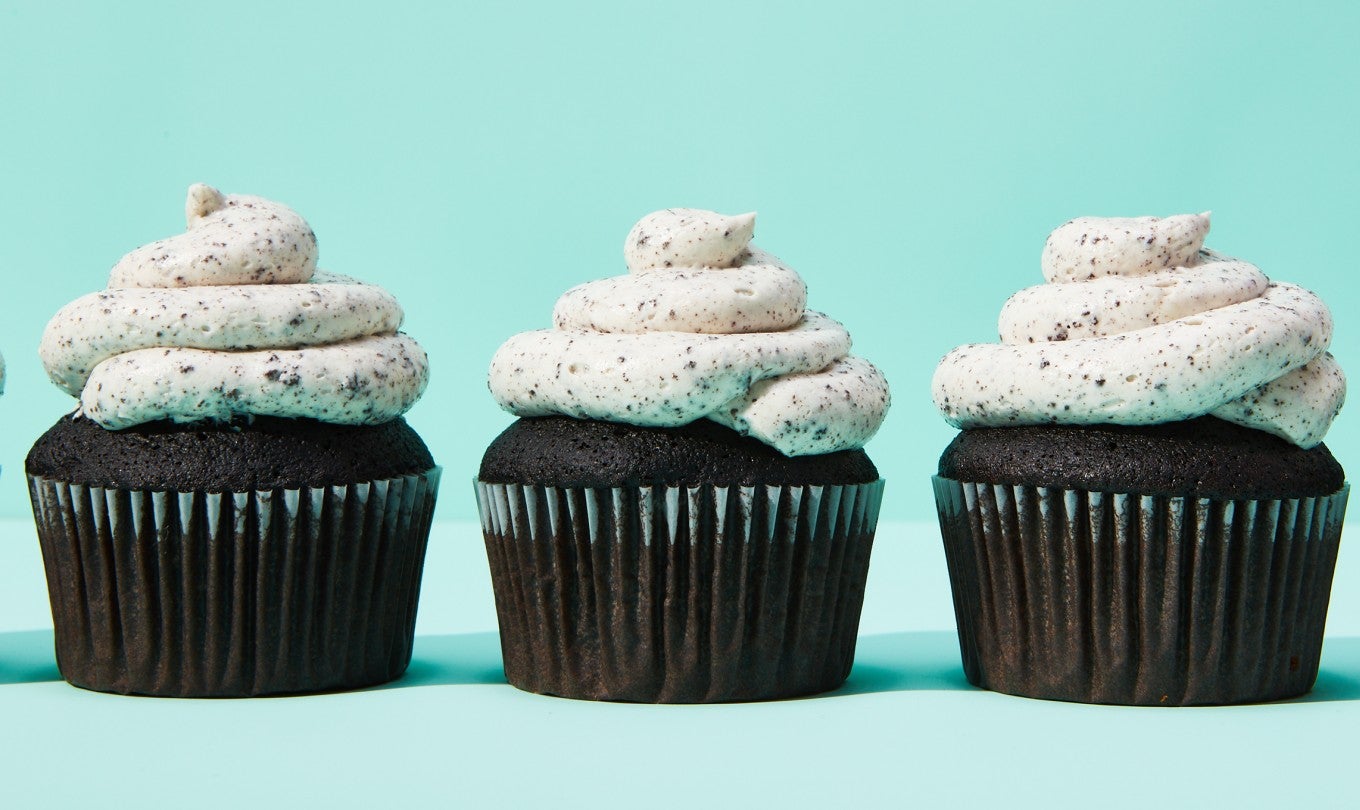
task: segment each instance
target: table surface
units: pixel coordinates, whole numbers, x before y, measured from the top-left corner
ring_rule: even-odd
[[[40,557],[31,524],[9,519],[0,529],[0,803],[7,807],[72,806],[206,807],[281,806],[375,807],[401,799],[474,807],[686,807],[701,804],[785,807],[918,805],[1169,806],[1352,806],[1350,726],[1360,722],[1360,552],[1342,543],[1319,683],[1301,700],[1257,706],[1182,709],[1087,706],[1021,699],[971,688],[962,676],[938,528],[924,521],[879,526],[855,667],[845,687],[825,696],[771,703],[700,706],[602,704],[543,697],[518,691],[502,681],[494,608],[480,536],[475,523],[437,522],[428,555],[413,662],[405,678],[391,685],[352,693],[244,700],[179,700],[121,697],[83,691],[61,682],[56,669]]]

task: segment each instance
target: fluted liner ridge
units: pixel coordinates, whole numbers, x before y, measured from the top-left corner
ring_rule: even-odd
[[[475,482],[495,594],[507,681],[519,688],[538,693],[597,700],[680,703],[758,700],[817,693],[838,687],[851,668],[883,481],[868,484],[815,486],[564,488]]]
[[[435,467],[424,473],[347,485],[227,493],[179,492],[109,489],[29,476],[30,492],[41,543],[54,622],[57,662],[62,676],[75,685],[99,691],[176,697],[231,697],[346,689],[386,682],[400,676],[409,665],[422,569],[440,475]]]
[[[1079,702],[1143,705],[1235,704],[1287,698],[1308,692],[1317,676],[1329,596],[1349,486],[1329,496],[1278,500],[1220,500],[962,482],[935,476],[934,487],[953,592],[964,672],[973,685],[1016,695]]]

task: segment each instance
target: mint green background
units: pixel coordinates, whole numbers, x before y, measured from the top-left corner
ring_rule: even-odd
[[[1340,318],[1332,351],[1357,373],[1354,232],[1358,223],[1358,3],[1077,3],[382,3],[22,3],[0,0],[0,268],[4,277],[0,347],[9,362],[9,389],[0,404],[0,516],[27,513],[21,462],[29,444],[73,402],[47,382],[34,353],[44,322],[65,302],[103,286],[107,270],[125,250],[181,230],[184,189],[195,180],[288,202],[310,220],[321,241],[322,266],[385,284],[407,307],[407,330],[426,344],[435,366],[429,392],[409,417],[452,476],[442,516],[470,518],[473,498],[456,483],[473,476],[481,449],[509,420],[485,393],[484,369],[497,344],[512,332],[547,326],[553,300],[570,285],[622,271],[621,241],[636,217],[672,205],[760,211],[757,242],[801,271],[813,306],[847,323],[861,352],[886,370],[896,404],[870,450],[891,485],[885,519],[927,519],[932,512],[927,478],[952,432],[932,410],[927,384],[937,358],[957,343],[994,339],[996,313],[1011,291],[1040,281],[1036,259],[1048,230],[1073,216],[1216,212],[1209,245],[1320,292]],[[1341,461],[1360,465],[1360,417],[1344,412],[1328,442]]]

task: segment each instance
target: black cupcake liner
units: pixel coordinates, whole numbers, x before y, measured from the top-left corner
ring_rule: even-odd
[[[1234,704],[1287,698],[1308,692],[1316,679],[1332,579],[1349,487],[1329,496],[1280,500],[1217,500],[963,482],[936,476],[933,480],[954,599],[964,671],[972,685],[1033,698],[1130,705]]]
[[[440,474],[435,467],[424,473],[346,485],[233,493],[173,492],[109,489],[29,476],[30,493],[45,565],[54,624],[57,664],[63,677],[76,686],[105,692],[182,697],[235,697],[346,689],[386,682],[400,676],[409,665],[422,569]]]
[[[851,668],[883,483],[823,486],[558,488],[475,482],[497,607],[506,679],[525,691],[582,699],[671,703],[698,703],[770,699],[816,693],[839,687]]]

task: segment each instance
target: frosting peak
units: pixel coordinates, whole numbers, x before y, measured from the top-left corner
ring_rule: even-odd
[[[187,232],[148,244],[126,254],[110,271],[109,288],[148,287],[183,287],[205,285],[300,283],[310,279],[317,266],[317,239],[305,220],[289,207],[252,195],[224,195],[208,185],[196,184],[189,188],[185,205]]]
[[[202,183],[194,183],[188,190],[186,202],[186,219],[187,227],[192,228],[197,221],[212,213],[224,208],[227,204],[225,196],[215,188]]]
[[[1022,290],[1006,302],[999,322],[1002,344],[971,344],[954,349],[941,360],[933,380],[934,401],[948,422],[960,428],[1037,424],[1154,424],[1210,415],[1277,435],[1306,449],[1320,443],[1345,399],[1345,377],[1327,350],[1332,334],[1331,314],[1317,295],[1294,285],[1272,282],[1253,265],[1201,247],[1210,221],[1208,213],[1162,218],[1079,218],[1062,225],[1049,238],[1041,261],[1047,284]]]
[[[861,447],[880,426],[890,400],[885,379],[869,362],[849,355],[850,336],[843,326],[825,315],[805,310],[806,287],[797,273],[751,243],[755,214],[730,216],[694,209],[670,209],[645,216],[631,231],[624,247],[630,274],[586,283],[564,293],[553,310],[554,328],[514,335],[498,350],[490,366],[489,385],[496,402],[518,416],[562,415],[651,426],[678,426],[706,417],[769,444],[787,455],[810,455]]]
[[[224,194],[198,183],[189,189],[185,207],[188,232],[131,251],[112,270],[109,289],[83,296],[60,310],[45,329],[39,352],[49,376],[64,391],[80,398],[80,412],[110,430],[156,420],[227,420],[239,415],[304,417],[340,424],[377,424],[399,417],[421,396],[429,374],[426,354],[414,340],[397,331],[404,317],[397,301],[387,291],[341,276],[316,272],[316,239],[307,223],[291,209],[260,197]]]
[[[625,263],[631,273],[640,273],[660,268],[685,267],[730,268],[739,264],[754,234],[755,212],[727,216],[699,209],[673,207],[644,216],[630,231],[624,245]]]
[[[554,308],[554,324],[560,329],[582,329],[605,333],[680,332],[723,334],[764,332],[793,329],[802,320],[806,303],[806,288],[800,276],[773,256],[750,244],[754,231],[755,213],[729,216],[696,209],[668,209],[645,216],[631,229],[624,251],[630,274],[581,284],[565,293]]]
[[[1138,276],[1170,268],[1193,266],[1210,227],[1210,213],[1159,217],[1116,218],[1082,217],[1069,221],[1052,232],[1045,245],[1041,259],[1041,268],[1046,282],[1055,283],[1089,280],[1104,276]]]

